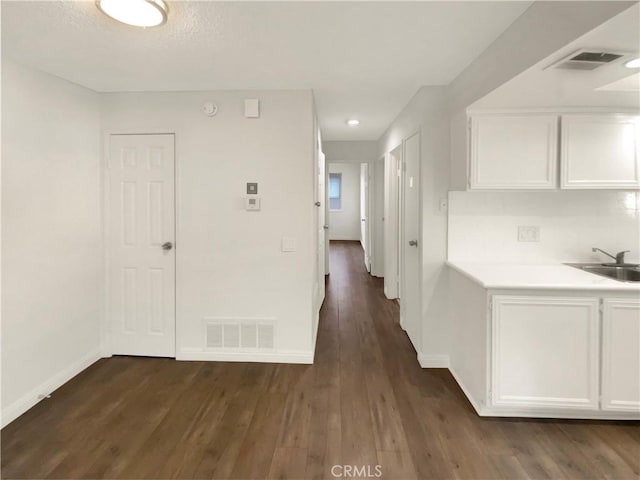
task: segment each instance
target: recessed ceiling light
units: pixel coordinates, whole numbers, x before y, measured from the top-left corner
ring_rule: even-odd
[[[346,121],[349,126],[356,126],[360,124],[360,121],[356,119],[350,119]]]
[[[120,22],[130,25],[140,27],[151,27],[160,25],[166,22],[167,18],[167,4],[162,0],[96,0],[96,6],[104,13],[110,17]]]
[[[628,68],[640,68],[640,58],[636,58],[634,59],[629,61],[625,63],[625,67]]]

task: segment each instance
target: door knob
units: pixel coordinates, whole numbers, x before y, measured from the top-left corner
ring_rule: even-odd
[[[317,201],[316,203],[315,201],[315,206],[319,207],[321,206],[321,202]]]
[[[325,225],[322,227],[326,230],[329,229],[329,225]]]
[[[417,247],[418,245],[418,241],[416,240],[411,240],[408,242],[410,246],[412,246]]]
[[[172,249],[173,247],[173,246],[172,242],[166,242],[161,246],[163,250],[167,251]]]

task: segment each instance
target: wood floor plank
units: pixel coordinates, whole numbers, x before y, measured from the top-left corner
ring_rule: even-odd
[[[410,451],[397,450],[392,451],[377,451],[379,462],[378,469],[371,470],[374,476],[381,472],[380,478],[391,480],[399,479],[408,480],[420,480],[415,469]]]
[[[239,364],[217,363],[217,369],[208,372],[205,366],[202,387],[210,391],[209,399],[203,404],[203,408],[195,416],[192,428],[186,432],[176,444],[158,473],[158,478],[174,478],[178,479],[193,478],[196,470],[202,458],[204,448],[213,441],[218,433],[217,428],[225,414],[237,389],[243,365]],[[199,378],[194,378],[194,388],[198,388]],[[217,388],[218,385],[224,385],[224,388]]]
[[[268,475],[280,432],[280,429],[284,414],[284,407],[290,383],[300,374],[290,365],[281,364],[276,366],[268,388],[265,395],[258,399],[251,422],[245,436],[234,468],[229,478],[241,479],[264,478]]]
[[[620,462],[619,457],[615,450],[605,443],[601,442],[594,432],[596,426],[590,422],[586,423],[582,422],[571,422],[559,426],[560,429],[567,437],[592,463],[601,474],[601,478],[605,478],[613,480],[620,478],[631,478],[634,474],[633,469],[625,462]],[[637,456],[640,456],[640,450],[637,450]]]
[[[633,433],[640,429],[635,422],[634,423],[622,425],[616,424],[609,424],[599,425],[598,432],[598,438],[602,440],[613,449],[626,465],[630,467],[636,477],[640,479],[640,440],[635,438]]]
[[[298,480],[305,477],[307,454],[307,448],[283,447],[277,447],[274,453],[269,473],[267,479],[288,480]]]
[[[1,431],[1,478],[114,479],[170,478],[189,479],[333,479],[332,471],[375,472],[380,464],[383,478],[396,480],[503,479],[640,479],[640,422],[621,422],[491,418],[479,418],[447,369],[421,369],[414,348],[399,324],[399,305],[384,296],[382,279],[373,278],[365,271],[361,248],[357,242],[331,242],[331,273],[326,283],[326,297],[320,315],[314,365],[203,362],[179,362],[169,359],[118,357],[100,360]]]
[[[280,430],[280,434],[278,442],[279,447],[286,448],[307,448],[309,440],[311,415],[312,411],[312,396],[314,380],[314,371],[311,366],[301,365],[293,366],[297,380],[291,386],[287,395],[284,408],[283,421]]]
[[[340,391],[340,371],[339,326],[337,302],[333,300],[334,294],[328,288],[324,306],[322,310],[316,351],[315,372],[312,397],[306,478],[315,479],[331,478],[331,466],[342,464],[342,447]]]
[[[164,408],[157,411],[158,421],[154,418],[148,425],[155,428],[149,432],[140,427],[141,435],[147,438],[136,448],[132,447],[128,449],[132,455],[129,463],[119,463],[111,467],[113,474],[116,478],[157,478],[159,470],[177,442],[183,437],[184,433],[193,427],[195,419],[206,405],[210,392],[200,386],[205,382],[211,368],[198,361],[197,367],[189,372],[185,371],[181,377],[173,377],[156,392],[151,391],[162,398],[163,392],[169,395],[174,392],[170,401],[159,402]],[[142,412],[127,408],[123,421],[133,422],[135,416]],[[149,398],[150,403],[156,402],[158,398]],[[143,412],[149,411],[147,406]],[[153,444],[153,448],[147,447]],[[198,387],[193,386],[198,383]]]
[[[516,457],[529,477],[535,479],[550,479],[565,478],[559,466],[555,461],[537,440],[536,433],[537,423],[533,421],[510,421],[498,423],[498,426],[502,431],[515,452]]]
[[[536,425],[535,431],[535,435],[539,442],[546,451],[556,462],[563,474],[563,478],[580,480],[602,478],[602,475],[589,458],[574,444],[570,440],[563,432],[561,428],[561,423],[555,424],[547,423],[543,429],[540,424]]]
[[[502,455],[492,454],[487,457],[492,468],[492,474],[496,479],[505,480],[526,480],[531,478],[527,473],[516,456],[512,455]]]
[[[213,436],[207,444],[202,453],[202,457],[194,473],[194,478],[218,478],[225,479],[229,478],[239,458],[241,448],[254,415],[258,399],[265,394],[273,373],[274,365],[269,365],[267,369],[257,364],[244,364],[238,387]]]
[[[341,316],[340,321],[340,347],[341,357],[340,362],[342,451],[343,463],[351,465],[377,465],[377,456],[370,410],[365,378],[365,367],[362,361],[361,345],[357,328],[353,319],[362,314],[355,303],[352,289],[343,288],[339,300]],[[342,316],[344,311],[344,321]]]
[[[134,397],[136,388],[147,383],[149,375],[155,370],[162,369],[161,362],[136,362],[129,358],[113,358],[111,363],[121,369],[113,372],[112,380],[104,383],[100,389],[99,384],[88,380],[89,387],[93,386],[94,392],[83,383],[76,392],[69,392],[68,384],[54,393],[51,411],[58,414],[49,419],[45,416],[32,420],[34,424],[40,426],[40,430],[33,434],[28,428],[27,433],[19,435],[29,446],[22,449],[22,455],[14,456],[9,446],[5,451],[4,434],[3,429],[3,459],[11,458],[12,462],[2,468],[3,473],[19,472],[22,478],[41,478],[47,476],[46,472],[50,470],[49,475],[65,477],[78,474],[92,462],[93,455],[97,453],[102,440],[100,435],[93,433],[100,430],[111,421],[129,397]],[[46,458],[47,462],[33,462],[33,458]],[[59,459],[55,466],[50,462],[49,458]]]

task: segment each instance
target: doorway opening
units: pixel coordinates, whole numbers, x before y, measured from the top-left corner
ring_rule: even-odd
[[[327,166],[328,190],[327,232],[331,250],[340,245],[344,247],[351,243],[350,251],[352,255],[357,250],[357,255],[368,273],[372,271],[372,223],[371,219],[373,198],[370,194],[371,172],[369,163],[341,162],[329,162]],[[340,262],[343,257],[331,255],[330,260],[329,271],[333,273],[338,267],[335,263]]]

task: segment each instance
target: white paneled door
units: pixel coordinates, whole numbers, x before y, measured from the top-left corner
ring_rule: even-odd
[[[399,244],[401,223],[400,218],[400,188],[402,157],[402,145],[399,145],[388,154],[385,159],[384,174],[385,178],[383,215],[384,241],[385,250],[384,257],[384,295],[389,299],[399,298],[400,245]]]
[[[420,352],[421,336],[421,260],[420,249],[422,248],[420,230],[420,137],[418,133],[406,139],[404,146],[404,157],[402,194],[401,247],[401,284],[400,291],[401,323],[412,342],[416,351]]]
[[[317,234],[318,238],[317,255],[316,297],[316,307],[319,312],[325,297],[325,261],[327,237],[328,229],[324,227],[326,226],[325,185],[325,155],[320,150],[318,153],[317,176],[317,188],[316,197],[318,206],[317,210]]]
[[[107,245],[108,307],[110,349],[113,354],[175,357],[175,241],[174,134],[155,135],[110,135],[106,174]]]
[[[369,214],[369,171],[367,162],[360,164],[360,239],[364,254],[364,260],[365,266],[368,272],[370,271],[370,259]]]

